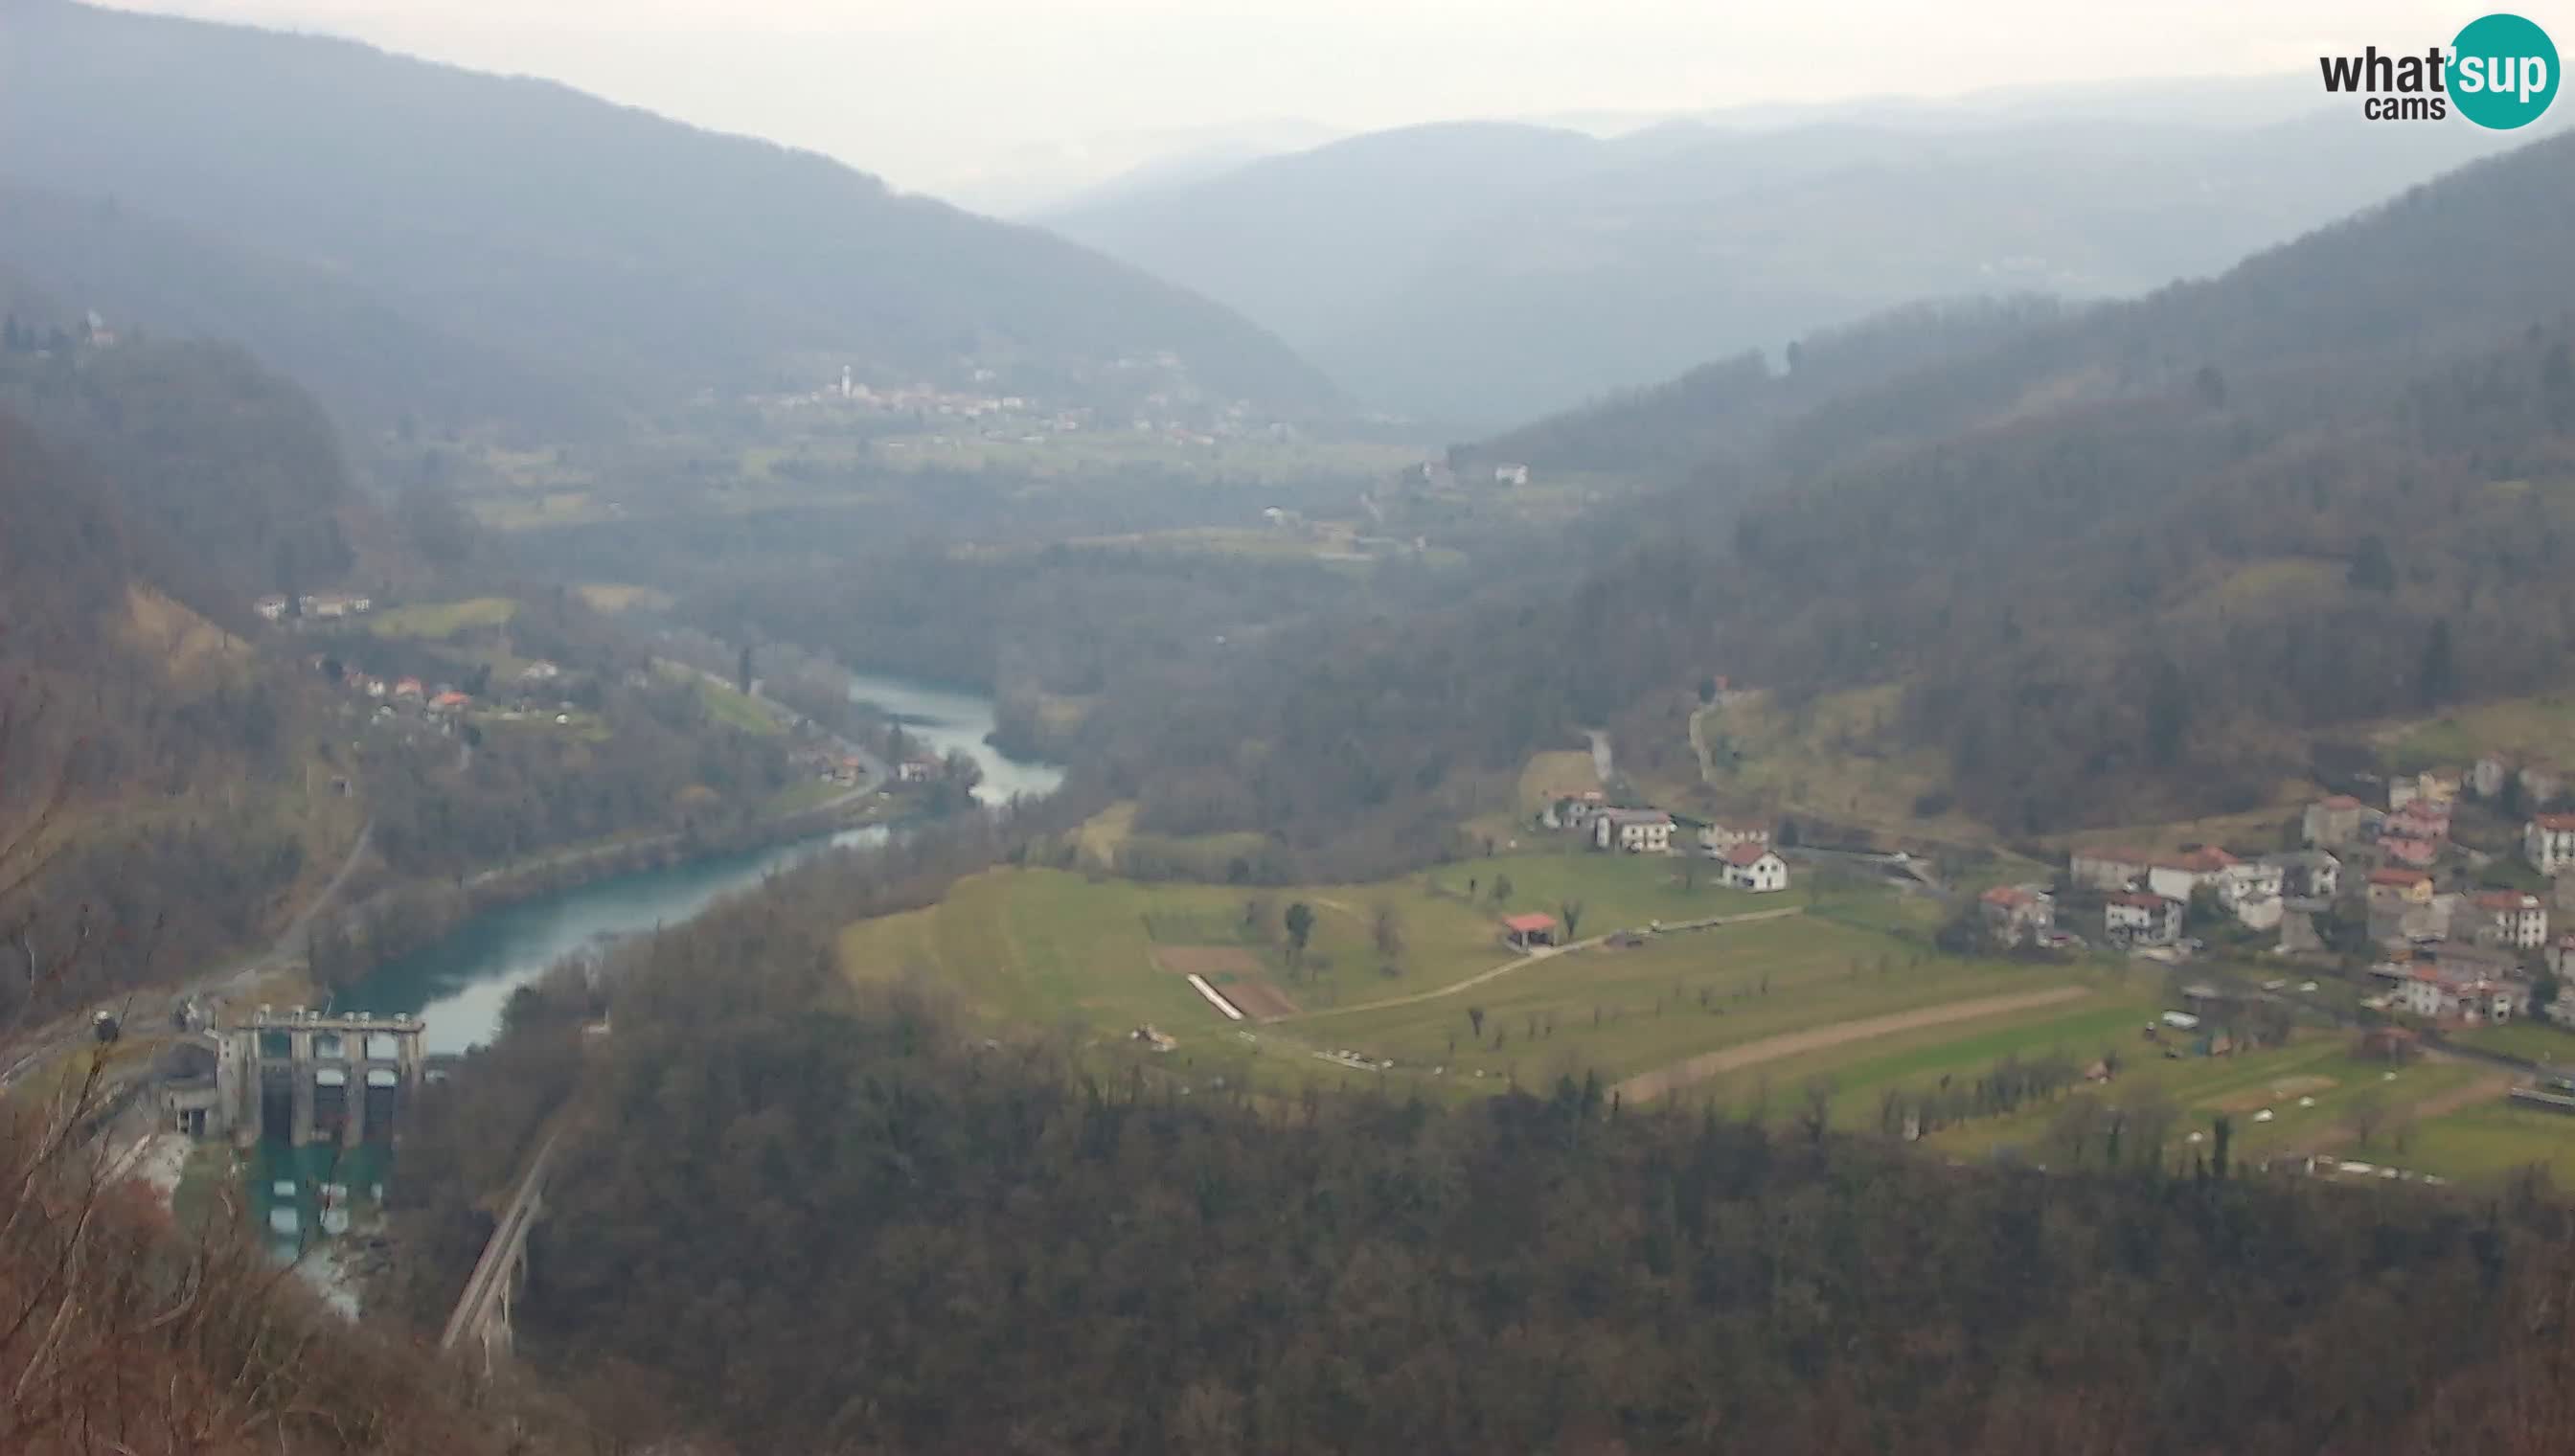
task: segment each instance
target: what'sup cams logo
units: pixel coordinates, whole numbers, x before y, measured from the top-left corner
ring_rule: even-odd
[[[2519,15],[2500,13],[2480,17],[2463,28],[2446,50],[2436,45],[2417,53],[2382,53],[2373,45],[2359,55],[2319,57],[2326,92],[2362,95],[2364,116],[2371,120],[2445,120],[2453,111],[2482,128],[2508,130],[2528,125],[2547,111],[2559,84],[2559,54],[2541,26]]]

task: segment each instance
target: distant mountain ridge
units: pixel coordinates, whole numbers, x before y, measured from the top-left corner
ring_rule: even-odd
[[[1225,297],[1250,315],[1318,340],[1359,327],[1383,305],[1382,280],[1428,267],[1458,220],[1599,165],[1609,145],[1578,132],[1514,123],[1465,122],[1410,127],[1345,139],[1304,151],[1267,157],[1216,174],[1147,187],[1042,213],[1035,221],[1212,297]]]
[[[478,75],[337,41],[96,9],[55,0],[15,0],[0,53],[0,176],[88,201],[108,197],[219,243],[341,278],[352,293],[426,328],[585,388],[648,402],[699,389],[768,389],[816,383],[848,364],[907,377],[950,379],[971,366],[1013,370],[1030,394],[1108,379],[1120,359],[1175,354],[1208,392],[1296,410],[1328,407],[1329,385],[1277,340],[1218,306],[1052,236],[891,192],[878,180],[816,155],[688,127],[539,81]]]
[[[518,434],[587,434],[612,426],[624,414],[610,390],[404,312],[328,263],[302,262],[197,233],[118,199],[79,197],[0,180],[0,262],[22,277],[44,279],[43,293],[60,309],[96,310],[122,330],[242,342],[325,401],[343,423],[369,433],[415,422],[488,422]]]
[[[1749,348],[1767,349],[1919,299],[2022,292],[2112,298],[2210,272],[2445,169],[2520,141],[2463,127],[2369,128],[2340,115],[2229,128],[2160,121],[2058,119],[2007,110],[2000,121],[1932,126],[1828,120],[1762,133],[1677,122],[1608,141],[1545,127],[1419,128],[1361,138],[1048,218],[1067,234],[1233,304],[1276,331],[1363,402],[1471,430],[1498,428]]]

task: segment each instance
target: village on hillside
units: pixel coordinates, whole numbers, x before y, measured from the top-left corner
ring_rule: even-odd
[[[2101,950],[2177,966],[2222,955],[2366,967],[2360,1007],[2394,1024],[2465,1030],[2530,1018],[2575,1034],[2575,995],[2560,990],[2575,968],[2575,802],[2557,770],[2489,753],[2465,768],[2428,769],[2389,777],[2376,804],[2348,791],[2319,798],[2277,825],[2276,848],[2195,844],[2162,851],[2112,846],[2073,847],[2052,876],[1989,885],[1956,907],[1961,939],[1987,951],[2048,954]],[[1698,856],[1716,861],[1715,882],[1755,892],[1786,889],[1793,859],[1828,851],[1775,847],[1769,824],[1698,819],[1646,804],[1615,802],[1600,789],[1551,791],[1535,822],[1604,853]],[[2478,847],[2454,837],[2454,826],[2472,817],[2481,842],[2512,847]],[[1883,868],[1925,863],[1899,853],[1873,856]],[[2196,1017],[2176,1009],[2174,1025],[2196,1025]],[[1538,932],[1533,925],[1511,929],[1516,939]],[[2574,1034],[2560,1059],[2575,1062]]]

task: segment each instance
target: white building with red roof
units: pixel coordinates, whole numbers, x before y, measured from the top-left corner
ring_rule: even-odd
[[[2417,962],[2399,990],[2403,1006],[2410,1013],[2431,1019],[2489,1025],[2513,1019],[2527,1003],[2531,987],[2518,979],[2496,976],[2481,967],[2445,965],[2437,962]]]
[[[1997,940],[2009,946],[2043,939],[2053,932],[2053,896],[2033,884],[1994,886],[1979,895],[1979,908],[1986,924]]]
[[[2206,887],[2232,902],[2234,895],[2228,888],[2232,872],[2243,862],[2223,849],[2213,846],[2203,846],[2182,853],[2157,856],[2151,863],[2146,877],[2147,888],[2164,897],[2187,901],[2195,890]]]
[[[2515,889],[2478,892],[2470,898],[2472,936],[2478,943],[2523,950],[2538,949],[2546,944],[2549,918],[2546,903],[2536,894]]]
[[[2575,863],[2575,813],[2543,813],[2532,818],[2525,827],[2524,850],[2526,859],[2544,874],[2556,875]]]
[[[2357,797],[2346,794],[2336,794],[2307,805],[2302,818],[2302,835],[2306,843],[2316,845],[2336,845],[2357,842],[2361,836],[2367,813],[2366,805]]]
[[[2146,852],[2129,848],[2104,847],[2074,850],[2069,857],[2069,877],[2075,884],[2112,891],[2128,889],[2146,877],[2154,856]]]
[[[2162,945],[2176,943],[2182,936],[2186,911],[2185,903],[2147,891],[2123,891],[2106,897],[2104,909],[2104,933],[2111,942],[2138,945]]]
[[[1669,813],[1654,809],[1612,808],[1595,813],[1591,818],[1595,847],[1634,853],[1668,853],[1674,821]]]
[[[1724,883],[1735,888],[1755,892],[1771,892],[1787,889],[1789,880],[1788,870],[1785,860],[1765,843],[1744,841],[1729,846],[1720,856]]]

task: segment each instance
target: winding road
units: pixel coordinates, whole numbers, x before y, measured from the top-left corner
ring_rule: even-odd
[[[260,976],[294,959],[311,921],[340,895],[371,847],[374,821],[368,818],[329,880],[303,908],[292,917],[277,939],[264,951],[230,967],[206,972],[170,990],[160,1005],[160,1016],[172,1020],[192,1000],[236,993],[254,984]],[[140,987],[65,1018],[34,1033],[0,1070],[0,1090],[5,1090],[38,1066],[50,1065],[92,1034],[92,1015],[104,1011],[126,1021],[151,1010],[150,989]]]

